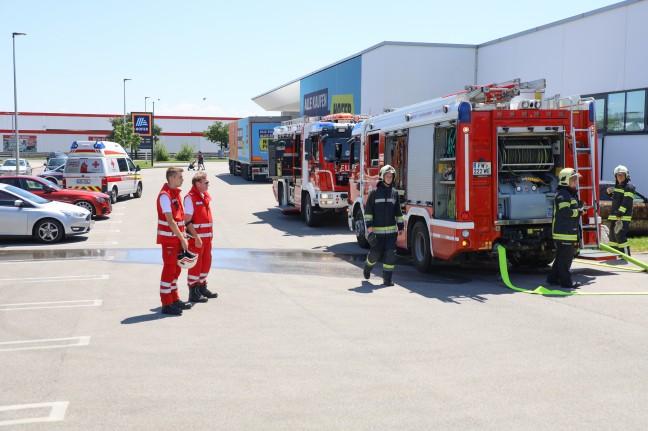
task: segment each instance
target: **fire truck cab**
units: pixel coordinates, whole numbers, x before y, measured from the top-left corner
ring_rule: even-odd
[[[269,169],[273,182],[273,192],[281,210],[285,213],[300,212],[307,225],[312,227],[319,225],[326,213],[346,211],[348,206],[349,162],[349,142],[352,130],[357,118],[350,114],[333,114],[320,118],[303,118],[286,121],[274,129],[274,138],[269,147]]]
[[[598,186],[595,118],[593,100],[575,97],[541,100],[545,86],[544,79],[525,83],[517,79],[506,83],[467,87],[462,92],[394,110],[365,120],[355,130],[350,152],[359,156],[351,171],[348,223],[360,246],[368,247],[365,236],[364,211],[367,194],[377,185],[380,167],[389,164],[396,169],[394,185],[400,193],[407,234],[399,238],[397,246],[411,253],[415,266],[422,271],[428,270],[433,260],[459,260],[482,254],[491,257],[497,244],[504,245],[512,265],[542,265],[550,263],[556,256],[552,236],[553,199],[558,185],[557,172],[566,167],[573,167],[583,175],[580,182],[579,199],[584,201],[587,212],[581,220],[582,228],[581,248],[598,248],[600,229],[597,201]]]

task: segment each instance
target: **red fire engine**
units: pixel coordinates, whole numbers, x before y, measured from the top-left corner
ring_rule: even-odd
[[[352,129],[358,118],[350,114],[334,114],[319,118],[307,117],[282,122],[282,125],[274,129],[274,139],[269,145],[269,167],[270,175],[273,179],[273,192],[281,210],[285,213],[300,212],[308,226],[318,226],[325,213],[346,211],[348,206],[349,180],[349,144]]]
[[[394,184],[400,193],[407,234],[399,237],[397,246],[410,252],[416,267],[422,271],[428,270],[433,260],[459,260],[493,253],[497,244],[504,245],[512,265],[549,264],[555,255],[551,232],[553,211],[553,201],[558,183],[557,174],[562,168],[573,167],[583,175],[580,182],[579,199],[583,200],[587,209],[582,219],[581,248],[599,248],[600,220],[597,214],[597,193],[598,189],[596,131],[593,100],[576,97],[541,100],[545,87],[545,80],[522,82],[517,79],[501,84],[466,87],[465,91],[405,107],[370,118],[356,125],[353,133],[355,140],[351,146],[351,158],[356,152],[359,162],[353,166],[350,180],[349,225],[361,246],[366,247],[364,212],[366,196],[376,186],[380,167],[389,164],[396,169]]]

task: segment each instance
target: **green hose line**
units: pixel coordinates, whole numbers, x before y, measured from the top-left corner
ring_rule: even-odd
[[[612,270],[616,270],[636,272],[646,272],[646,269],[641,268],[627,267],[620,267],[615,265],[611,265],[598,262],[581,259],[574,259],[574,262],[591,265],[604,267],[608,268]]]
[[[520,292],[530,294],[535,294],[545,296],[601,296],[624,295],[648,295],[648,292],[575,292],[549,289],[543,286],[539,286],[533,290],[516,287],[511,283],[508,272],[506,255],[506,251],[504,247],[500,245],[497,245],[498,256],[501,276],[505,284],[509,289]]]
[[[648,270],[648,264],[647,264],[621,252],[605,244],[600,244],[600,247],[602,250],[617,254],[623,258],[623,259],[640,267],[643,268],[644,271]]]

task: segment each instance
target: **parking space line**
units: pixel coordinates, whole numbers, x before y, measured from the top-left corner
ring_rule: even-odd
[[[0,261],[0,265],[4,264],[13,263],[11,264],[20,263],[35,263],[43,261],[56,261],[62,263],[74,262],[85,261],[107,261],[115,259],[113,256],[107,256],[105,257],[93,257],[72,259],[66,258],[37,259],[32,259],[10,260],[4,260]]]
[[[29,340],[6,342],[0,342],[0,352],[27,350],[48,349],[55,348],[78,347],[89,345],[90,336],[81,336],[79,337],[58,338],[52,339]]]
[[[110,275],[104,274],[102,275],[83,275],[53,276],[43,277],[25,278],[27,277],[16,278],[0,279],[0,285],[4,282],[19,283],[37,283],[50,282],[67,281],[65,282],[74,281],[103,280],[108,280]]]
[[[56,308],[86,307],[98,306],[102,306],[102,300],[76,300],[74,301],[65,301],[47,302],[27,303],[5,304],[0,304],[0,311],[13,311]]]
[[[121,230],[104,229],[92,229],[91,233],[92,232],[112,232],[119,233],[120,231]]]
[[[21,410],[34,409],[42,409],[49,408],[51,412],[46,416],[28,418],[0,420],[0,426],[18,425],[32,423],[48,422],[63,421],[69,404],[69,401],[60,401],[58,402],[50,402],[27,404],[0,406],[0,414],[4,412],[13,412]]]
[[[85,246],[91,245],[95,246],[108,245],[115,245],[119,243],[116,241],[101,241],[99,242],[83,242],[82,245]],[[74,242],[76,243],[68,243],[58,244],[59,249],[60,248],[64,248],[68,246],[71,247],[77,247],[82,243],[78,243]]]

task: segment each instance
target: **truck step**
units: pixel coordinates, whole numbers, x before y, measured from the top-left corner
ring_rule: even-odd
[[[278,207],[284,215],[285,214],[296,214],[300,212],[295,206],[291,205],[284,205],[282,206],[278,206]]]

